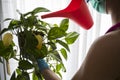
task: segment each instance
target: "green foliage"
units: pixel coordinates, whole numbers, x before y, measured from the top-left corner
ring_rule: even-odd
[[[68,29],[69,23],[68,25],[69,21],[68,19],[63,19],[65,20],[62,20],[60,24],[60,28],[64,31],[67,31]]]
[[[65,49],[63,48],[60,50],[64,58],[67,60],[67,53]]]
[[[43,80],[43,77],[40,72],[38,67],[37,60],[41,58],[42,59],[44,58],[47,62],[52,70],[62,78],[62,76],[61,71],[66,72],[66,69],[64,65],[61,57],[63,57],[66,61],[68,57],[67,51],[68,52],[70,52],[69,44],[73,44],[75,42],[79,35],[77,32],[68,32],[69,24],[69,20],[67,19],[63,19],[59,25],[57,24],[51,24],[41,20],[37,18],[37,13],[50,11],[48,9],[41,7],[39,7],[31,11],[24,14],[23,14],[17,10],[17,11],[20,15],[20,16],[19,20],[8,18],[3,21],[4,22],[9,20],[10,22],[7,28],[5,28],[0,32],[0,36],[5,33],[9,31],[18,38],[18,44],[16,44],[15,45],[14,40],[12,44],[6,47],[4,45],[2,40],[0,40],[0,56],[8,61],[8,60],[12,58],[18,61],[18,66],[16,70],[13,73],[10,80],[30,80],[30,74],[32,74],[32,80]],[[42,43],[40,50],[36,47],[39,43],[39,41],[36,37],[36,35],[40,35],[42,38],[41,44]],[[19,49],[19,51],[17,54],[17,49],[15,49],[16,45]],[[0,62],[2,62],[1,57],[0,59]],[[33,72],[29,72],[30,69]],[[53,61],[54,63],[54,64],[52,63]]]
[[[33,66],[29,61],[25,60],[21,60],[20,62],[19,60],[19,67],[18,68],[22,70],[26,70],[34,68],[33,67]]]
[[[69,44],[73,44],[78,37],[80,35],[76,32],[70,32],[66,35],[65,39],[68,45]]]
[[[58,27],[55,27],[51,28],[51,29],[48,34],[48,40],[53,40],[59,38],[60,38],[66,35],[65,31]]]
[[[9,59],[14,57],[16,53],[14,49],[13,50],[13,45],[10,45],[6,47],[4,46],[2,41],[0,41],[0,56],[7,60],[9,60]]]
[[[32,79],[34,80],[38,80],[38,78],[36,74],[34,73],[33,72]]]

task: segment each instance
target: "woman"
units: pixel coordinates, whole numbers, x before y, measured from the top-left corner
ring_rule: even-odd
[[[94,42],[91,46],[83,63],[80,68],[72,79],[73,80],[120,80],[120,28],[120,10],[119,6],[120,4],[120,0],[90,0],[90,1],[95,9],[100,12],[110,14],[112,19],[112,25],[113,25],[106,33],[106,34],[100,37],[96,40]],[[41,71],[46,80],[60,80],[48,67],[44,67]],[[42,62],[38,61],[39,64]],[[40,66],[39,66],[40,68],[42,67]],[[43,62],[45,65],[44,61]]]

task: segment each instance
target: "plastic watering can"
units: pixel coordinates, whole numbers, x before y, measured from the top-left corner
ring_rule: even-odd
[[[70,3],[65,9],[54,12],[53,12],[46,14],[45,14],[41,16],[42,19],[46,18],[57,17],[63,17],[68,18],[74,21],[75,22],[81,27],[87,30],[91,28],[93,24],[93,20],[89,11],[88,7],[87,6],[87,2],[86,4],[85,0],[72,0]]]

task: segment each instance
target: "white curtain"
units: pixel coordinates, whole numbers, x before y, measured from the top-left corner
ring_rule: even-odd
[[[16,4],[17,6],[16,2],[17,4],[16,0],[0,0],[1,4],[0,5],[1,10],[0,8],[0,15],[1,19],[0,17],[1,20],[0,21],[1,21],[7,18],[17,18],[16,9]],[[2,61],[5,63],[1,64],[0,62],[0,72],[1,76],[0,74],[1,80],[9,80],[10,77],[7,73],[6,64],[5,60]],[[9,22],[6,22],[1,24],[1,29],[2,29],[8,26]],[[15,69],[16,63],[16,62],[11,61],[10,65],[11,64],[12,65],[13,63],[13,66],[9,66],[11,67],[11,73],[14,67]]]
[[[87,31],[83,29],[74,22],[71,19],[70,21],[70,25],[69,30],[72,31],[76,31],[81,34],[80,35],[76,42],[72,45],[70,46],[71,52],[68,56],[68,60],[66,61],[64,61],[67,71],[67,72],[63,74],[63,80],[71,80],[71,79],[75,73],[79,68],[86,55],[89,48],[92,42],[98,37],[104,34],[107,29],[111,26],[110,16],[105,14],[102,14],[102,15],[93,10],[89,3],[88,5],[90,6],[89,8],[93,17],[94,21],[94,23],[93,27],[89,30],[87,30]],[[2,1],[3,15],[3,19],[8,18],[6,17],[18,18],[16,10],[17,8],[20,12],[24,13],[30,11],[39,6],[41,7],[45,7],[52,11],[56,11],[62,9],[63,9],[69,4],[71,0],[0,0]],[[45,20],[50,22],[51,23],[59,23],[59,22],[62,18],[52,18],[48,19],[45,19]],[[11,66],[10,66],[13,71],[16,65],[17,66],[16,62],[13,62],[13,60],[10,61]],[[3,28],[7,26],[9,24],[5,23],[2,27]],[[10,75],[9,77],[6,73],[6,79],[8,80],[9,80]],[[0,72],[0,74],[3,73],[5,72]],[[6,80],[5,79],[1,79],[4,80]],[[2,14],[1,12],[0,14]]]

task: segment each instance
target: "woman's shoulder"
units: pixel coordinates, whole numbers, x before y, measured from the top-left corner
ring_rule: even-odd
[[[100,37],[96,40],[94,41],[89,50],[86,57],[80,70],[78,73],[83,72],[82,76],[80,77],[83,78],[89,78],[89,80],[113,80],[113,78],[117,78],[120,74],[120,32],[116,31],[115,32],[111,32]],[[82,79],[85,80],[87,79]]]
[[[117,31],[113,31],[108,33],[104,35],[99,37],[99,38],[94,41],[93,45],[97,45],[95,46],[99,45],[98,46],[100,45],[106,47],[107,49],[112,48],[114,47],[115,49],[120,48],[120,30],[115,30]],[[120,50],[119,51],[120,53]]]
[[[118,63],[120,63],[120,30],[117,31],[114,31],[106,34],[98,38],[98,39],[94,41],[90,48],[88,52],[89,55],[90,53],[90,55],[94,53],[99,57],[101,56],[105,56],[107,57],[102,57],[103,59],[107,59],[106,58],[113,61],[114,63],[114,59],[116,63],[117,62],[116,59],[118,59]],[[120,68],[120,65],[119,66]]]

